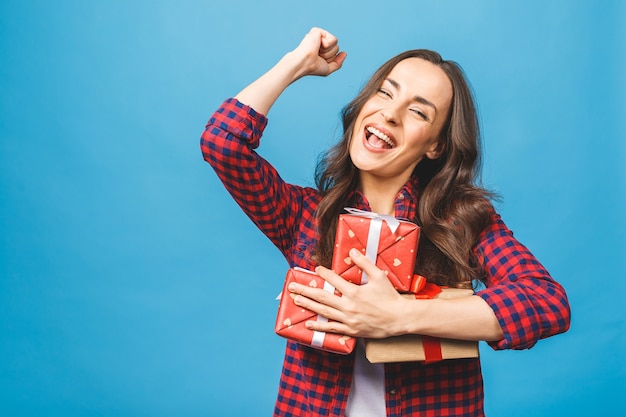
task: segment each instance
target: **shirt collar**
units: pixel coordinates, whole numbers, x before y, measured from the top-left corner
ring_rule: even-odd
[[[401,189],[396,196],[395,203],[395,211],[394,216],[397,218],[412,221],[415,217],[417,203],[419,192],[419,185],[417,177],[414,174],[405,185]],[[363,210],[371,211],[371,208],[367,199],[360,191],[356,190],[349,194],[346,200],[350,206]]]

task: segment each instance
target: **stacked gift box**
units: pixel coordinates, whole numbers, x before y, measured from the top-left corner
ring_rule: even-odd
[[[358,249],[386,273],[394,288],[406,297],[427,298],[449,298],[471,295],[471,290],[441,288],[426,282],[425,278],[413,274],[420,233],[420,228],[415,224],[389,216],[348,208],[346,214],[339,215],[332,264],[332,270],[353,284],[366,284],[369,277],[352,262],[348,252],[353,248]],[[309,330],[303,325],[310,320],[327,321],[327,319],[296,305],[287,287],[292,282],[323,289],[341,296],[334,287],[313,272],[293,267],[288,271],[281,295],[275,330],[278,335],[315,348],[343,354],[352,353],[357,339],[343,335]],[[416,335],[403,335],[382,339],[366,339],[366,356],[371,363],[413,361],[434,362],[438,360],[478,356],[477,342],[452,340]]]

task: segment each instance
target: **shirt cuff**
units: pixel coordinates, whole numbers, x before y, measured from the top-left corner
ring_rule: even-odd
[[[216,125],[222,129],[247,142],[253,149],[259,146],[261,136],[268,122],[267,117],[261,113],[258,112],[251,107],[242,103],[234,98],[229,98],[223,102],[222,106],[218,109],[216,113],[209,122],[209,124]]]
[[[502,288],[493,287],[477,292],[476,295],[480,297],[492,308],[504,335],[503,339],[496,341],[489,341],[486,343],[495,350],[499,350],[510,349],[514,343],[509,327],[509,321],[505,318],[504,310],[501,306],[508,303],[508,298],[505,294],[505,292]]]

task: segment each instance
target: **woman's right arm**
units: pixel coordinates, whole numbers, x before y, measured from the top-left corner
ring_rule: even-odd
[[[313,210],[316,202],[304,203],[311,198],[317,199],[318,195],[315,191],[285,183],[273,167],[255,152],[267,122],[266,115],[277,98],[289,84],[306,75],[327,75],[337,70],[345,58],[345,53],[338,53],[337,40],[327,32],[313,28],[295,50],[287,54],[269,71],[242,91],[234,98],[228,99],[211,117],[201,137],[201,147],[204,158],[213,168],[231,195],[248,216],[283,253],[288,252],[293,241],[293,229],[299,222],[304,210]]]
[[[262,76],[242,90],[235,98],[242,103],[249,106],[258,112],[267,115],[275,102],[282,93],[290,84],[303,77],[309,75],[326,76],[340,69],[346,57],[346,52],[339,52],[338,39],[325,30],[318,28],[312,28],[305,36],[296,49],[286,54],[278,63]]]

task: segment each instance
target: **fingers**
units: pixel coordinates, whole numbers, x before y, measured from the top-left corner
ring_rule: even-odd
[[[334,35],[329,32],[322,29],[318,29],[320,30],[321,40],[321,50],[328,50],[338,45],[338,40]]]
[[[320,48],[319,52],[319,56],[328,62],[329,62],[333,61],[339,52],[339,45],[335,45],[331,47],[326,49],[324,48]]]
[[[332,320],[342,320],[345,316],[340,310],[341,298],[335,294],[319,288],[314,288],[295,283],[291,283],[288,289],[293,295],[293,301],[298,306],[314,312],[317,314]]]
[[[320,266],[318,266],[315,270],[316,273],[326,281],[335,287],[335,288],[339,293],[344,294],[349,293],[352,287],[355,287],[355,284],[347,281],[333,271],[327,268]]]
[[[332,33],[320,28],[314,27],[307,34],[303,43],[307,45],[308,48],[314,48],[317,56],[325,61],[326,65],[325,69],[322,71],[323,75],[327,75],[341,68],[346,58],[347,54],[344,52],[340,52],[338,40]]]
[[[295,295],[294,301],[297,305],[312,311],[325,317],[333,320],[344,321],[346,312],[345,298],[339,296],[347,294],[351,295],[356,285],[347,281],[329,269],[322,267],[318,267],[315,272],[335,289],[332,293],[326,289],[312,287],[292,282],[288,288],[291,293]]]
[[[338,297],[336,293],[327,291],[326,289],[316,288],[305,285],[302,285],[294,282],[289,285],[288,290],[295,295],[294,301],[297,300],[296,304],[304,306],[304,304],[315,307],[310,309],[320,314],[320,306],[328,306],[332,308],[337,308],[340,303],[340,297]],[[296,297],[299,295],[317,304],[314,305],[310,305],[298,297]]]
[[[338,70],[342,67],[343,63],[344,62],[347,55],[345,52],[341,52],[332,59],[328,61],[327,60],[328,68],[328,74],[330,74]]]
[[[320,56],[326,60],[329,61],[333,60],[338,53],[339,49],[338,41],[336,37],[330,33],[326,31],[322,31],[321,34],[319,53]]]
[[[352,248],[349,253],[350,257],[355,264],[357,266],[367,274],[371,278],[377,279],[381,277],[385,278],[385,272],[380,269],[366,257],[366,256],[356,249]]]
[[[310,287],[292,283],[289,289],[292,292],[317,301],[323,304],[338,308],[341,302],[341,298],[330,292],[317,288]],[[346,280],[330,269],[318,265],[315,271],[318,275],[334,287],[339,294],[347,295],[349,297],[354,296],[358,286]],[[359,268],[366,272],[370,279],[375,279],[386,278],[385,272],[381,270],[364,256],[361,252],[353,248],[350,252],[351,259]]]
[[[336,333],[348,335],[354,335],[354,330],[344,323],[347,318],[346,313],[342,311],[341,298],[331,293],[324,290],[312,288],[293,283],[288,289],[296,294],[293,300],[296,305],[303,308],[314,312],[320,316],[327,318],[328,321],[311,320],[306,322],[305,325],[309,330]]]
[[[347,55],[346,52],[341,52],[338,43],[338,39],[333,35],[330,32],[324,31],[322,33],[319,55],[322,58],[328,63],[331,68],[331,72],[336,70],[340,68],[343,64]]]
[[[353,329],[339,321],[330,320],[326,322],[322,321],[306,321],[305,326],[310,330],[322,332],[333,333],[350,336],[356,337],[357,333]]]
[[[396,309],[393,304],[402,298],[387,279],[385,272],[377,267],[357,250],[351,249],[350,256],[355,265],[369,275],[369,282],[365,285],[359,285],[353,284],[331,270],[320,266],[314,271],[329,284],[335,288],[334,293],[324,289],[293,283],[288,288],[292,295],[295,304],[328,319],[328,321],[312,320],[306,323],[307,328],[311,330],[338,333],[352,336],[373,337],[385,337],[388,333],[389,322],[387,313]]]

